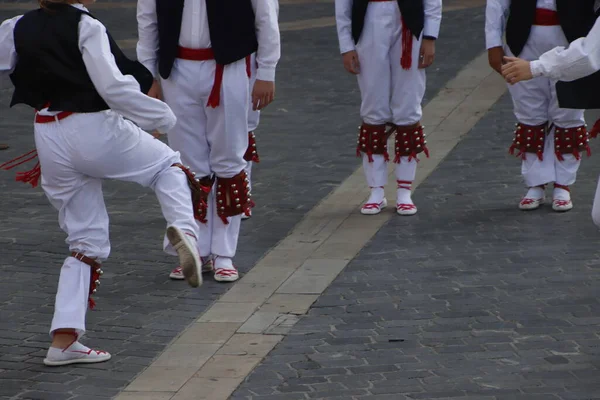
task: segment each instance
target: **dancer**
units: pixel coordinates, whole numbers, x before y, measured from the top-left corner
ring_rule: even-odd
[[[561,46],[548,51],[540,56],[538,60],[529,61],[513,57],[505,57],[506,64],[502,66],[502,72],[508,83],[512,85],[535,78],[539,79],[546,78],[554,81],[559,80],[567,82],[572,82],[597,74],[600,69],[600,20],[596,20],[595,24],[587,36],[575,40],[566,48]],[[580,103],[576,106],[587,109],[600,108],[596,99],[600,84],[600,80],[596,80],[594,85],[588,86],[587,90],[579,91],[577,98],[572,100]],[[599,179],[592,208],[592,219],[596,226],[600,227],[600,181]],[[600,119],[591,131],[592,135],[597,134],[600,127]]]
[[[518,122],[510,151],[522,158],[522,175],[528,190],[518,205],[521,210],[536,210],[545,202],[545,189],[547,184],[554,183],[552,209],[558,212],[565,212],[574,208],[569,189],[575,183],[583,152],[589,152],[583,109],[573,109],[561,108],[557,99],[556,81],[548,78],[543,78],[508,86],[514,105],[514,113]],[[536,59],[545,52],[557,46],[567,46],[569,42],[588,33],[595,19],[593,7],[594,0],[585,0],[574,2],[566,0],[488,0],[486,12],[486,39],[490,64],[500,74],[504,55],[514,55],[530,60]],[[506,42],[504,46],[502,38],[506,32]]]
[[[428,154],[423,126],[420,122],[422,115],[421,105],[425,91],[426,81],[425,69],[433,63],[435,55],[435,42],[440,30],[442,7],[442,0],[418,0],[411,2],[388,0],[335,0],[338,35],[344,66],[347,71],[357,75],[362,100],[360,112],[363,122],[359,129],[357,154],[362,157],[367,183],[370,188],[370,197],[360,210],[362,214],[371,215],[380,213],[388,204],[383,191],[387,181],[387,162],[389,158],[387,146],[388,136],[395,134],[394,158],[397,187],[396,210],[399,215],[407,216],[417,214],[417,208],[411,198],[412,183],[415,178],[419,153]]]
[[[60,227],[66,232],[70,255],[64,262],[60,274],[51,329],[52,343],[43,362],[49,366],[103,362],[112,358],[108,352],[90,349],[78,341],[86,330],[85,321],[87,309],[95,305],[90,295],[96,292],[102,272],[101,264],[110,255],[109,220],[102,193],[102,180],[106,178],[138,183],[155,191],[167,223],[168,253],[177,254],[189,284],[194,287],[201,285],[200,261],[195,247],[199,233],[194,217],[205,211],[201,189],[191,172],[180,164],[179,155],[144,131],[167,131],[175,125],[176,118],[167,105],[140,92],[140,82],[147,91],[153,79],[145,68],[125,58],[102,24],[88,13],[84,5],[92,4],[94,0],[40,0],[40,8],[0,24],[0,72],[9,73],[15,88],[12,105],[22,103],[36,109],[34,129],[38,163],[31,171],[18,174],[18,179],[36,186],[40,176],[43,190],[51,203],[58,211]],[[6,170],[36,157],[36,151],[4,165]],[[123,75],[122,70],[134,71],[135,77]]]
[[[171,107],[178,118],[177,124],[167,132],[170,146],[181,153],[184,163],[191,166],[207,185],[214,186],[209,198],[209,212],[200,228],[199,252],[207,269],[212,267],[211,255],[214,260],[214,276],[216,281],[231,282],[240,278],[233,261],[237,246],[242,215],[250,213],[251,199],[244,155],[248,147],[248,112],[250,57],[255,52],[258,65],[255,84],[252,89],[252,102],[255,110],[261,110],[273,101],[275,90],[275,69],[280,56],[280,38],[278,24],[278,2],[274,0],[187,0],[176,2],[169,0],[139,0],[137,14],[139,30],[138,58],[153,74],[157,80],[155,87],[161,86],[164,99]],[[176,276],[180,269],[176,268],[170,276]]]

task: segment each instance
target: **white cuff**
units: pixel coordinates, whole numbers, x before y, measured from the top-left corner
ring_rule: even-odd
[[[433,37],[438,38],[440,30],[441,22],[440,20],[436,20],[428,19],[426,17],[424,25],[423,36],[429,36]]]
[[[543,65],[540,60],[536,60],[531,62],[530,63],[530,68],[532,76],[535,78],[542,76],[543,74],[544,68],[543,70]]]
[[[501,36],[495,36],[493,37],[486,37],[486,49],[488,50],[492,48],[499,47],[503,47],[503,41]]]
[[[353,39],[349,38],[351,39],[340,39],[340,54],[343,54],[355,50],[355,45]]]
[[[276,69],[275,67],[271,68],[259,67],[256,74],[256,79],[259,80],[273,82],[275,81],[275,77]]]

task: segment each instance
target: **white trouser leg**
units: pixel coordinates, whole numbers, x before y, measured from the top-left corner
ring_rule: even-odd
[[[417,165],[417,161],[413,159],[409,161],[409,157],[401,157],[401,162],[395,166],[395,171],[396,179],[400,181],[413,182],[416,176]]]
[[[105,112],[73,115],[59,122],[35,125],[35,139],[42,171],[42,186],[51,203],[59,212],[59,224],[68,235],[67,242],[71,250],[101,261],[108,257],[110,250],[108,235],[108,217],[103,200],[101,180],[105,178],[135,182],[155,190],[168,224],[198,236],[197,228],[194,221],[191,194],[183,172],[170,166],[180,161],[178,154],[111,110]],[[73,328],[83,332],[85,328],[85,315],[89,286],[90,266],[75,260],[67,259],[61,272],[56,305],[56,318],[52,324],[52,330],[63,328]],[[77,272],[77,267],[85,269]],[[165,179],[173,182],[164,183]]]
[[[206,108],[207,122],[207,138],[210,148],[210,165],[217,178],[230,178],[240,173],[246,167],[247,163],[243,158],[248,146],[248,109],[249,87],[245,60],[241,60],[225,67],[222,86],[220,107],[214,108]],[[228,218],[228,224],[224,224],[217,215],[213,207],[212,215],[214,219],[211,252],[216,256],[231,258],[235,255],[237,246],[242,215],[238,215]]]
[[[361,94],[361,107],[360,112],[363,122],[373,125],[381,125],[391,121],[390,101],[391,85],[390,58],[390,50],[393,39],[393,34],[400,24],[400,17],[396,2],[374,2],[369,4],[365,18],[365,25],[360,39],[356,47],[360,65],[360,72],[357,76],[358,83]]]
[[[67,233],[67,242],[70,252],[79,252],[99,261],[105,260],[110,253],[109,232],[109,220],[104,203],[101,180],[87,177],[78,174],[71,169],[63,168],[61,179],[56,179],[52,176],[61,165],[46,162],[46,155],[43,149],[39,157],[43,164],[42,187],[51,203],[59,212],[59,222],[61,229]],[[88,306],[88,302],[91,270],[90,266],[72,257],[67,257],[61,268],[55,301],[55,310],[50,330],[50,334],[59,329],[75,329],[81,337],[85,331],[85,318]]]
[[[394,40],[390,52],[389,67],[391,70],[391,99],[390,106],[392,114],[392,121],[395,125],[402,126],[411,126],[421,121],[422,115],[422,101],[425,93],[426,85],[426,74],[425,69],[418,69],[421,41],[413,37],[412,56],[412,64],[409,70],[403,69],[400,62],[402,55],[402,25],[400,22],[393,33]]]
[[[387,184],[387,164],[384,159],[384,155],[372,155],[373,162],[369,162],[367,154],[362,154],[363,168],[367,182],[368,186],[372,188],[383,187]]]
[[[390,47],[393,40],[393,33],[399,24],[400,18],[397,4],[393,2],[378,2],[369,4],[365,18],[365,25],[359,42],[356,47],[360,65],[360,73],[356,76],[361,94],[361,103],[360,114],[364,123],[372,125],[382,125],[391,121],[390,102],[391,85],[390,62]],[[387,182],[387,167],[383,155],[372,155],[373,162],[369,162],[367,155],[362,153],[363,168],[368,186],[373,188],[367,203],[379,203],[383,200],[384,194],[380,188],[385,186]]]
[[[214,76],[214,61],[200,62],[176,59],[170,78],[161,80],[164,100],[170,106],[177,118],[177,124],[168,134],[169,146],[176,151],[180,151],[182,163],[196,173],[198,177],[204,177],[213,174],[209,162],[210,148],[206,136],[206,125],[207,121],[205,112],[208,95],[212,88],[213,79],[206,78],[205,76]],[[204,257],[210,255],[212,242],[212,212],[207,212],[207,223],[197,223],[199,232],[198,243],[199,254]],[[214,201],[209,198],[208,203],[210,208]],[[169,241],[165,239],[165,244]]]
[[[565,109],[559,107],[556,91],[556,82],[551,80],[550,85],[551,96],[549,114],[551,119],[557,127],[564,128],[571,128],[585,126],[585,110]],[[577,160],[572,154],[563,154],[564,160],[560,160],[556,157],[551,157],[554,161],[555,177],[555,183],[568,186],[575,183],[578,170],[581,164],[581,159]]]

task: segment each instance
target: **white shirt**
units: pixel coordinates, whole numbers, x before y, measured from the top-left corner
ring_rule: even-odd
[[[337,30],[341,54],[355,50],[355,45],[351,30],[352,24],[352,10],[353,0],[335,0],[335,9]],[[424,0],[424,7],[425,17],[423,35],[438,38],[441,25],[442,13],[442,0]]]
[[[108,38],[104,25],[98,21],[86,15],[82,15],[79,25],[79,48],[88,73],[98,93],[113,111],[132,121],[146,131],[158,130],[160,132],[166,132],[173,128],[176,122],[176,118],[172,111],[165,103],[147,96],[141,92],[138,82],[131,76],[124,76],[117,67],[114,57],[111,52]],[[18,56],[16,52],[13,33],[15,25],[22,16],[18,16],[3,22],[0,26],[0,75],[9,75],[14,69]],[[79,4],[74,4],[73,6],[88,11]]]
[[[255,16],[256,32],[259,46],[256,55],[258,67],[256,76],[258,80],[275,81],[275,70],[280,57],[280,37],[278,20],[279,10],[278,0],[251,0]],[[158,33],[156,9],[156,0],[138,0],[137,7],[138,34],[137,55],[139,61],[151,71],[153,75],[157,78],[158,50]],[[193,49],[202,49],[211,47],[207,12],[205,0],[185,0],[179,42],[180,46]]]
[[[595,23],[587,37],[577,39],[570,44],[568,48],[558,47],[543,54],[539,60],[531,62],[531,72],[534,77],[543,76],[551,78],[555,80],[572,81],[593,74],[600,69],[600,17]]]
[[[505,31],[506,23],[509,15],[511,0],[487,0],[486,13],[485,33],[486,35],[486,45],[487,49],[503,46],[503,38]],[[537,0],[537,8],[542,8],[556,11],[556,0]],[[512,0],[515,1],[522,1],[520,0]]]

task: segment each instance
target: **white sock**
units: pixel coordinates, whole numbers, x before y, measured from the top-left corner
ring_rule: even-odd
[[[369,204],[379,204],[384,201],[383,200],[385,196],[384,188],[382,187],[372,187],[371,190],[370,196],[366,203]]]
[[[546,188],[537,186],[535,187],[530,187],[525,197],[526,198],[537,200],[543,198],[545,195],[545,189]]]
[[[569,191],[562,188],[556,187],[555,186],[553,193],[553,199],[556,200],[565,200],[567,201],[571,199],[570,193]]]
[[[218,256],[214,258],[214,265],[215,269],[225,269],[234,270],[235,268],[234,266],[231,258]]]
[[[411,198],[411,192],[412,182],[404,181],[397,181],[398,185],[397,194],[397,204],[414,204]]]

